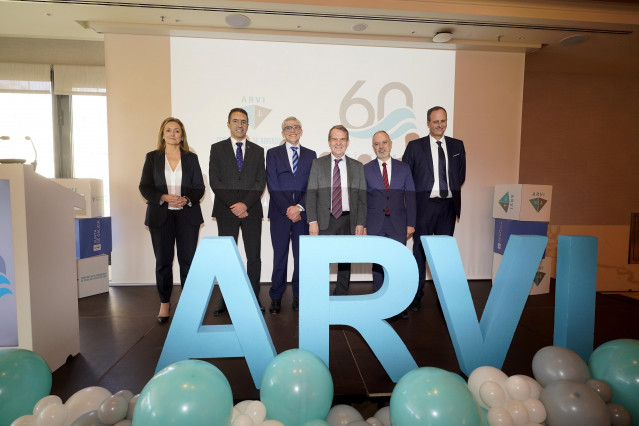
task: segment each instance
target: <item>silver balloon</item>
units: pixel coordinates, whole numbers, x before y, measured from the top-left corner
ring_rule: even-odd
[[[131,399],[134,395],[131,391],[127,390],[120,390],[113,395],[115,395],[123,397],[127,402],[131,400]]]
[[[120,395],[113,395],[107,398],[100,406],[98,410],[98,417],[100,421],[108,425],[112,425],[126,418],[128,407],[128,401]]]
[[[584,383],[571,380],[557,380],[543,388],[540,397],[541,402],[544,404],[547,414],[546,422],[550,426],[608,426],[611,424],[609,411],[605,404],[593,389]]]
[[[139,393],[130,399],[128,403],[128,408],[127,412],[126,419],[132,419],[135,406],[139,397]]]
[[[607,403],[611,401],[612,397],[612,389],[610,385],[606,382],[602,380],[594,379],[590,379],[585,382],[589,386],[598,394],[603,401]]]
[[[591,378],[590,371],[585,361],[577,354],[573,351],[559,346],[548,346],[541,349],[533,356],[532,367],[534,378],[544,387],[557,380],[570,380],[584,382]]]
[[[633,422],[632,416],[630,412],[626,408],[621,405],[614,403],[608,403],[607,406],[609,410],[610,414],[610,420],[612,426],[632,426]]]
[[[70,426],[108,426],[100,421],[98,417],[98,411],[94,410],[86,413],[81,416],[72,422]]]

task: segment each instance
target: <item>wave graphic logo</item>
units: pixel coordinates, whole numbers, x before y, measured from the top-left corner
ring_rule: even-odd
[[[392,140],[402,136],[409,132],[417,129],[416,122],[416,117],[413,111],[413,95],[407,86],[399,82],[389,82],[381,88],[377,97],[377,108],[367,99],[355,96],[356,93],[367,81],[358,80],[344,97],[340,105],[340,119],[342,124],[349,128],[350,137],[362,139],[371,139],[374,133],[379,130],[385,130]],[[386,114],[385,110],[388,93],[398,91],[405,97],[405,106],[399,107]],[[357,126],[348,121],[347,111],[354,106],[363,107],[367,115],[363,125]]]
[[[0,298],[13,293],[9,287],[12,284],[6,275],[6,264],[3,257],[0,255]]]

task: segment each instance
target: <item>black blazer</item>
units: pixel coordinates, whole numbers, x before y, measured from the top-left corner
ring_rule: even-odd
[[[168,193],[165,175],[165,152],[156,150],[147,153],[139,186],[140,193],[148,201],[144,225],[155,227],[162,226],[166,221],[168,209],[168,203],[160,203],[161,196]],[[203,178],[197,155],[195,153],[182,151],[181,156],[182,177],[181,188],[181,195],[188,198],[191,202],[191,206],[185,205],[181,211],[193,225],[199,225],[203,223],[203,218],[200,206],[200,199],[204,196],[205,189]]]
[[[213,217],[237,217],[230,211],[230,206],[238,202],[242,202],[247,206],[248,218],[263,219],[263,212],[260,200],[266,185],[264,152],[263,148],[256,144],[247,140],[244,153],[242,172],[238,168],[235,153],[229,138],[211,145],[209,167],[209,178],[211,188],[215,196],[212,214]]]

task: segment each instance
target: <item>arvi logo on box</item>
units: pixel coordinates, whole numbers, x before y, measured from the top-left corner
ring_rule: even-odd
[[[529,200],[535,210],[535,211],[539,213],[542,208],[547,204],[547,200],[543,198],[539,197],[535,198],[533,198]],[[540,195],[542,194],[536,193]],[[535,195],[537,194],[532,194]]]
[[[507,213],[510,206],[512,209],[512,204],[514,201],[514,194],[512,197],[507,191],[498,202],[505,212]]]

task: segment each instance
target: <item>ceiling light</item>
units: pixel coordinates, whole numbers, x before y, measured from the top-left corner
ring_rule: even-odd
[[[438,43],[445,43],[449,41],[453,38],[453,34],[450,32],[444,31],[446,32],[440,32],[436,33],[434,37],[432,39],[433,42]]]
[[[251,23],[250,18],[244,15],[240,14],[232,14],[226,16],[225,21],[228,25],[234,28],[247,28]]]
[[[569,36],[561,40],[559,43],[562,46],[572,46],[580,44],[588,40],[588,37],[584,35],[572,35],[574,36]]]

